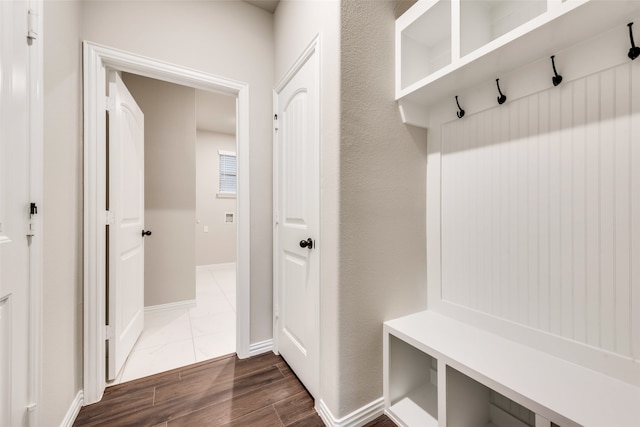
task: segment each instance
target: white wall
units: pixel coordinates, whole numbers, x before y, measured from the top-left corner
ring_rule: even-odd
[[[251,307],[250,340],[254,343],[270,339],[272,335],[272,168],[272,102],[274,46],[273,41],[273,15],[241,1],[167,1],[159,2],[137,1],[97,1],[83,2],[82,37],[90,41],[247,83],[250,89],[251,248]]]
[[[82,293],[82,119],[81,50],[79,30],[81,18],[81,4],[76,2],[54,2],[46,1],[44,5],[44,111],[44,200],[40,210],[43,220],[43,384],[39,418],[44,425],[59,425],[82,384],[82,320],[83,316]]]
[[[315,35],[321,32],[321,112],[321,240],[321,374],[320,397],[333,416],[338,419],[382,396],[382,321],[426,307],[425,196],[426,132],[406,127],[401,123],[394,97],[394,28],[396,16],[413,2],[312,1],[308,2],[282,1],[276,12],[276,77],[280,78]]]
[[[196,266],[236,262],[236,223],[225,223],[225,213],[236,213],[236,198],[217,198],[219,187],[219,150],[231,152],[236,152],[236,139],[234,135],[198,130],[197,135],[196,160],[196,216],[199,222],[196,226]],[[208,231],[204,232],[207,226]]]
[[[144,114],[145,142],[144,176],[145,182],[145,230],[152,230],[152,235],[145,238],[145,269],[144,302],[146,307],[167,304],[195,299],[195,235],[194,224],[196,213],[196,119],[195,89],[131,74],[123,73],[123,80]]]

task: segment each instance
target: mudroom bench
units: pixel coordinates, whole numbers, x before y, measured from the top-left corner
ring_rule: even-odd
[[[432,311],[423,311],[384,323],[384,387],[385,413],[397,424],[406,426],[441,427],[549,427],[553,426],[568,427],[640,427],[640,388],[525,345]]]

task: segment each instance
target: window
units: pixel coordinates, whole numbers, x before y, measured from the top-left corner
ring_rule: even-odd
[[[219,190],[218,197],[235,197],[237,181],[236,173],[237,169],[236,164],[236,153],[232,152],[223,151],[219,150]]]

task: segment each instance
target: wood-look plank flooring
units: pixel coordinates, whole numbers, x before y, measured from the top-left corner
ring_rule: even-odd
[[[314,409],[313,400],[282,358],[271,352],[251,358],[240,360],[234,355],[226,356],[117,385],[107,388],[101,401],[81,409],[74,423],[75,427],[94,426],[122,427],[127,426],[145,427],[208,426],[308,427],[325,426]],[[365,427],[392,427],[396,425],[386,417],[382,416],[370,423]]]

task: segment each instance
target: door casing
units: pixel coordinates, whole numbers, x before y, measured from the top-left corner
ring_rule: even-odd
[[[236,352],[241,359],[250,356],[250,226],[249,149],[249,87],[247,83],[232,80],[85,41],[83,45],[84,123],[84,230],[83,278],[84,288],[84,383],[83,388],[84,404],[91,404],[100,400],[106,386],[105,373],[105,262],[105,236],[103,230],[107,221],[105,208],[106,158],[105,142],[106,134],[106,83],[107,69],[132,73],[201,90],[227,93],[237,98],[237,129],[238,189],[237,206],[238,212],[236,280],[237,285],[236,336]]]

